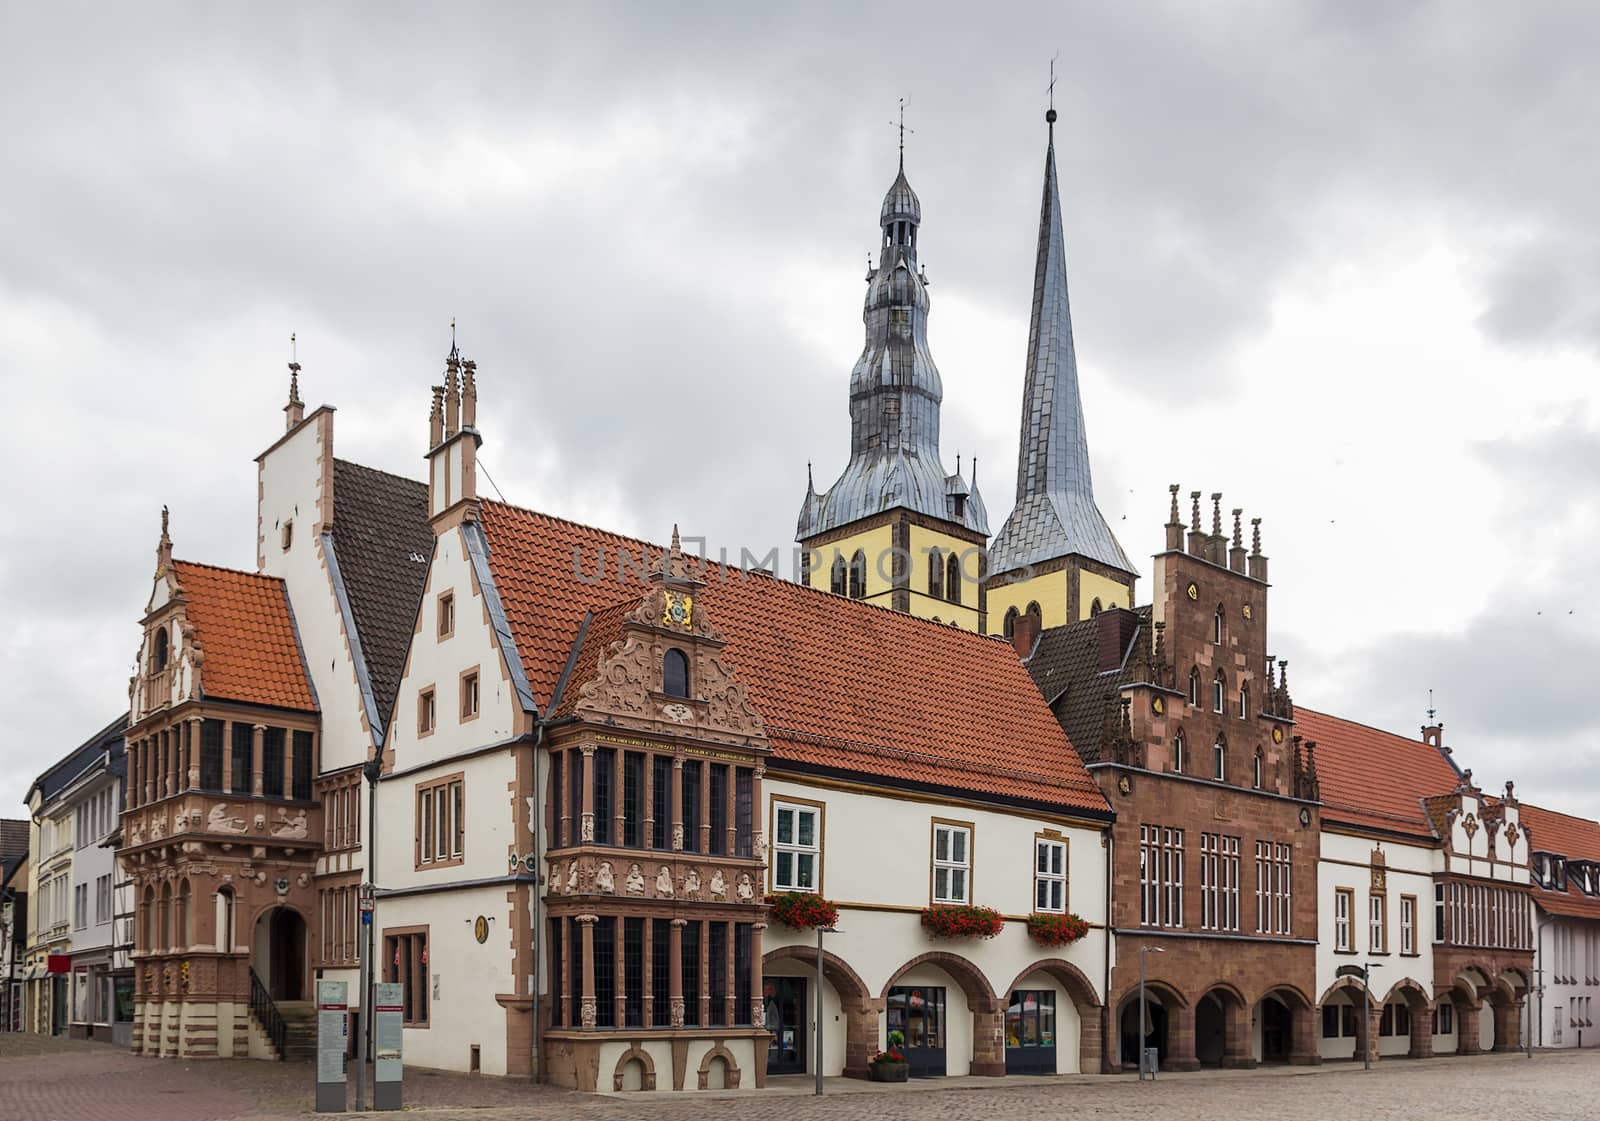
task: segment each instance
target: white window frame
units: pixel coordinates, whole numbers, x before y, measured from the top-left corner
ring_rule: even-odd
[[[1387,952],[1387,940],[1386,921],[1387,917],[1386,898],[1384,894],[1374,892],[1369,894],[1369,947],[1371,952],[1378,953]]]
[[[1213,751],[1214,777],[1216,781],[1223,782],[1227,781],[1226,746],[1225,741],[1219,738],[1214,744]]]
[[[1141,825],[1140,871],[1141,901],[1140,925],[1154,927],[1183,927],[1183,830],[1153,825]]]
[[[1415,930],[1415,900],[1409,896],[1402,896],[1400,903],[1400,953],[1408,955],[1416,953]]]
[[[1034,879],[1034,911],[1040,913],[1065,913],[1067,909],[1067,846],[1065,840],[1041,837],[1035,837]]]
[[[1335,950],[1347,952],[1353,950],[1353,934],[1351,926],[1352,920],[1351,912],[1354,893],[1348,889],[1336,889],[1334,915]]]
[[[972,827],[967,825],[934,821],[931,895],[933,904],[968,905],[972,899]],[[941,873],[943,873],[943,887],[941,891]],[[960,883],[960,891],[953,886]]]
[[[1223,713],[1225,709],[1225,679],[1220,670],[1213,678],[1213,687],[1212,706],[1215,713]]]
[[[775,891],[813,893],[820,892],[822,858],[822,832],[823,820],[821,807],[779,800],[773,803],[773,883]],[[809,816],[813,821],[811,844],[801,843],[801,818]],[[800,884],[802,857],[811,856],[811,883],[808,887]],[[789,841],[782,840],[784,814],[791,814],[792,828]],[[786,881],[781,871],[782,862],[778,858],[783,855],[790,855],[790,873]]]

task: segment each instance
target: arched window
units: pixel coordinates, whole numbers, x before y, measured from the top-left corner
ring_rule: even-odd
[[[1214,615],[1213,642],[1219,645],[1223,643],[1223,624],[1224,614],[1222,605],[1219,604]]]
[[[1016,624],[1019,617],[1019,613],[1016,607],[1012,605],[1005,613],[1003,620],[1003,634],[1008,639],[1014,637]]]
[[[1264,762],[1261,750],[1258,748],[1254,754],[1253,767],[1253,785],[1254,789],[1262,789],[1264,778]]]
[[[960,604],[962,597],[962,576],[959,556],[953,552],[946,558],[945,591],[947,600],[954,604]]]
[[[858,549],[851,560],[849,568],[849,584],[848,593],[851,598],[862,599],[866,597],[866,577],[867,563],[864,551]]]
[[[1186,744],[1183,732],[1180,728],[1175,734],[1173,746],[1173,770],[1178,773],[1184,773],[1186,765]]]
[[[929,550],[928,561],[928,593],[930,597],[942,599],[944,595],[944,571],[941,551],[937,549]]]
[[[175,923],[175,930],[180,948],[187,949],[192,943],[191,913],[190,906],[192,898],[190,882],[186,879],[181,883],[177,897]]]
[[[845,595],[847,591],[846,576],[846,562],[842,556],[836,552],[831,571],[830,582],[830,589],[833,594]]]
[[[1224,738],[1219,736],[1214,746],[1214,777],[1219,781],[1226,781],[1226,747]]]
[[[171,920],[172,892],[170,884],[165,884],[162,888],[158,910],[158,948],[164,951],[172,947],[172,927]]]
[[[1249,690],[1247,684],[1241,684],[1238,695],[1239,709],[1239,715],[1240,719],[1248,719],[1249,715]]]
[[[1089,613],[1091,617],[1097,616],[1102,612],[1103,608],[1101,600],[1097,597],[1092,600]]]
[[[1026,613],[1033,621],[1037,629],[1042,628],[1042,609],[1037,601],[1030,601],[1026,608]]]
[[[170,654],[170,639],[164,624],[156,633],[155,639],[154,662],[154,670],[159,671],[165,669],[168,663]]]
[[[1192,668],[1189,677],[1189,705],[1196,707],[1200,706],[1200,679],[1197,668]]]
[[[1224,710],[1225,682],[1223,671],[1219,669],[1214,677],[1212,695],[1212,707],[1214,712],[1221,714]]]
[[[231,953],[234,947],[234,926],[235,898],[231,888],[223,887],[216,893],[215,916],[216,929],[215,942],[218,952]]]
[[[682,650],[674,648],[666,650],[663,659],[663,679],[662,692],[669,696],[684,698],[689,697],[689,665],[687,657]]]

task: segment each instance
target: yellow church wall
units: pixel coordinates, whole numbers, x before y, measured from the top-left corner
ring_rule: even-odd
[[[1079,577],[1079,619],[1090,617],[1093,601],[1098,597],[1103,608],[1131,607],[1131,598],[1129,590],[1125,585],[1091,572],[1080,570]]]
[[[913,524],[909,528],[911,562],[910,593],[910,613],[925,618],[937,618],[946,623],[952,622],[965,629],[974,631],[978,628],[979,575],[982,547],[979,543]],[[961,557],[962,582],[960,604],[928,595],[930,550],[940,550],[941,562],[952,551]]]
[[[812,588],[830,592],[832,567],[836,553],[843,557],[847,565],[858,548],[866,554],[866,600],[887,607],[892,607],[893,539],[891,525],[884,524],[813,547],[809,584]]]
[[[1061,626],[1070,621],[1067,602],[1068,580],[1066,570],[1058,570],[1004,585],[990,584],[987,591],[988,625],[992,633],[1003,633],[1005,613],[1014,606],[1020,615],[1025,612],[1030,602],[1037,602],[1041,610],[1041,627],[1046,628]]]

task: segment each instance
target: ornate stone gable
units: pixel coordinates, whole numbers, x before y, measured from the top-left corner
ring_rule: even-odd
[[[153,585],[143,621],[144,631],[134,674],[129,679],[130,718],[135,724],[152,713],[201,696],[201,674],[206,654],[187,613],[188,602],[172,557],[172,544],[169,534],[169,511],[163,506]]]
[[[765,746],[765,724],[750,700],[746,687],[721,658],[724,642],[708,616],[694,562],[683,555],[675,527],[671,547],[651,576],[651,586],[637,602],[608,609],[593,617],[585,642],[604,642],[585,681],[575,681],[578,699],[572,708],[585,720],[672,736]],[[666,680],[669,655],[681,656],[688,671],[680,689]]]

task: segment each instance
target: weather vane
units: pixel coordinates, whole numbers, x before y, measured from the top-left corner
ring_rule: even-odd
[[[909,131],[914,135],[915,130],[907,128],[904,122],[904,113],[906,105],[906,99],[902,96],[899,100],[899,122],[890,121],[891,125],[897,125],[899,132],[899,154],[900,170],[903,171],[904,159],[905,136]]]
[[[1050,79],[1048,87],[1049,104],[1048,107],[1052,112],[1054,109],[1053,97],[1056,80],[1054,72],[1055,63],[1059,58],[1059,51],[1057,51],[1050,61]]]

